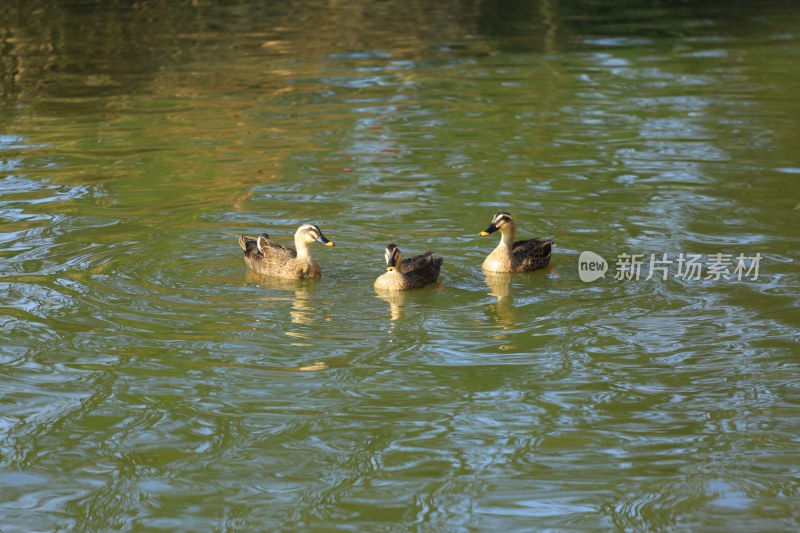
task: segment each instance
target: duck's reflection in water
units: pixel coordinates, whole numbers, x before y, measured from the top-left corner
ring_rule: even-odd
[[[293,324],[309,324],[315,322],[312,314],[314,310],[309,303],[309,295],[310,293],[308,285],[305,283],[295,287],[292,308],[290,312],[291,320]]]
[[[289,280],[263,275],[251,271],[247,273],[248,281],[254,282],[259,286],[272,292],[262,300],[269,301],[291,301],[290,319],[292,324],[299,326],[312,324],[317,320],[314,316],[314,309],[310,302],[310,298],[316,280]],[[312,336],[300,328],[295,331],[287,329],[284,334],[293,338],[292,346],[311,346],[307,340]],[[327,369],[328,365],[324,362],[318,361],[283,370],[296,371],[318,371]]]
[[[514,306],[513,289],[512,284],[513,274],[509,273],[491,272],[484,271],[486,282],[490,290],[489,294],[497,299],[492,305],[497,324],[505,328],[510,328],[519,322],[519,314],[518,309]]]
[[[313,309],[310,305],[310,300],[311,286],[317,280],[289,280],[262,275],[252,272],[248,272],[249,280],[256,282],[260,287],[282,292],[266,299],[277,301],[292,300],[292,309],[290,312],[291,322],[295,324],[309,324],[314,322]],[[287,293],[294,296],[283,296]]]
[[[404,311],[406,295],[404,291],[394,291],[376,290],[376,296],[389,304],[391,320],[393,321],[401,319],[404,315]]]

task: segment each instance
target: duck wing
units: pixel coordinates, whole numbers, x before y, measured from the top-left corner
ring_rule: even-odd
[[[264,254],[265,258],[270,258],[283,261],[290,259],[296,258],[297,254],[294,249],[282,246],[269,240],[267,240],[266,248],[262,243],[262,249],[264,249]]]
[[[402,273],[411,281],[413,285],[421,287],[436,282],[438,278],[443,260],[441,257],[434,258],[431,251],[423,254],[402,260]]]
[[[255,238],[242,235],[239,239],[240,246],[244,251],[245,255],[253,256],[257,256],[264,259],[278,261],[285,261],[296,257],[296,251],[290,248],[282,246],[271,241],[267,233],[263,233],[260,237]],[[261,247],[265,253],[261,252],[258,247],[258,240],[261,239]]]
[[[250,237],[241,234],[238,241],[240,246],[243,250],[246,255],[260,255],[257,244],[258,238]],[[265,238],[267,242],[270,242],[268,233],[262,233],[261,237]]]
[[[551,258],[553,242],[552,240],[546,240],[531,239],[514,242],[512,249],[515,264],[519,265],[516,270],[521,271],[527,271],[539,269],[546,267],[549,263]]]

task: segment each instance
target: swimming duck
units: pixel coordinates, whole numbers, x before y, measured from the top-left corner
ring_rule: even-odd
[[[516,227],[513,219],[509,213],[500,212],[495,214],[489,227],[480,233],[481,236],[487,236],[499,230],[502,236],[499,244],[487,257],[483,263],[482,268],[487,271],[494,272],[525,272],[544,268],[550,263],[553,241],[532,239],[514,242],[515,231]]]
[[[443,262],[442,258],[434,258],[431,251],[414,257],[403,259],[399,248],[394,244],[389,244],[385,250],[385,258],[387,265],[386,272],[375,280],[374,288],[379,290],[398,291],[423,287],[432,283],[436,282]]]
[[[296,251],[272,242],[268,234],[264,233],[255,239],[241,235],[238,242],[244,251],[244,262],[257,273],[289,279],[302,279],[319,277],[321,273],[319,266],[309,253],[309,245],[315,241],[333,247],[334,243],[325,237],[318,226],[311,224],[303,224],[295,231],[294,240]]]

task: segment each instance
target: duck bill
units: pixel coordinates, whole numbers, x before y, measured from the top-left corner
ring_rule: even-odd
[[[320,234],[316,240],[318,242],[327,246],[331,247],[335,246],[334,242],[333,242],[329,240],[324,236]]]
[[[397,262],[397,257],[394,253],[388,260],[387,262],[387,266],[386,271],[387,271],[391,272],[396,270]]]
[[[498,227],[494,224],[490,224],[487,228],[487,229],[481,232],[480,231],[480,236],[487,236],[497,231],[498,231]]]

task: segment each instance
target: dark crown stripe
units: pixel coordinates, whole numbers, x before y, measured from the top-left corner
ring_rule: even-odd
[[[511,215],[507,213],[503,212],[500,212],[495,215],[492,221],[493,224],[497,225],[504,222],[506,223],[511,222]]]

